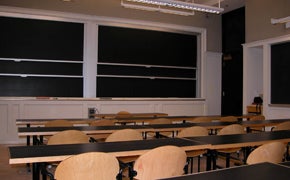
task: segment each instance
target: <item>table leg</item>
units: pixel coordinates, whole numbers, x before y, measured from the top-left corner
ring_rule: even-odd
[[[40,171],[38,163],[33,163],[32,166],[33,166],[32,173],[32,179],[35,180],[39,180],[40,176]]]
[[[216,157],[217,155],[215,150],[208,150],[207,155],[206,153],[207,158],[206,167],[206,171],[215,170],[216,168]]]
[[[30,137],[29,135],[25,138],[27,138],[26,142],[27,141],[26,145],[27,143],[27,146],[30,146]],[[30,165],[29,163],[26,164],[27,170],[29,172],[31,172]],[[29,128],[30,126],[30,124],[25,125]]]

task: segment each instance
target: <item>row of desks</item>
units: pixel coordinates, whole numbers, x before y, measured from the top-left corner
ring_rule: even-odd
[[[58,132],[65,130],[79,130],[84,132],[87,134],[108,134],[113,132],[117,130],[130,128],[131,129],[135,129],[141,132],[152,132],[175,131],[179,131],[185,128],[193,126],[200,126],[204,127],[208,129],[219,129],[228,125],[233,124],[240,124],[246,128],[251,127],[256,127],[275,126],[280,123],[290,121],[290,119],[274,119],[270,120],[265,120],[261,121],[261,120],[250,121],[228,122],[219,122],[197,123],[190,123],[168,124],[156,124],[140,125],[112,126],[83,126],[61,127],[18,127],[18,136],[37,136],[52,135]]]
[[[117,118],[111,117],[106,119],[114,121],[116,123],[122,123],[126,122],[130,123],[140,123],[142,124],[150,122],[162,117],[170,119],[173,121],[177,121],[182,122],[191,121],[200,116],[154,116],[150,117],[146,116],[132,116],[134,117],[126,118]],[[50,121],[54,120],[58,120],[56,119],[16,119],[16,125],[21,126],[21,125],[32,126],[32,125],[36,126],[43,125]],[[69,121],[73,123],[74,124],[89,124],[97,120],[103,119],[102,115],[98,118],[93,119],[83,118],[75,118],[63,119]],[[246,115],[243,115],[235,116],[240,119],[248,119],[257,115],[253,114],[244,114]],[[213,120],[219,120],[224,116],[217,115],[214,115],[210,116],[202,116],[204,117],[208,117]]]
[[[242,166],[224,169],[222,170],[211,171],[203,173],[199,173],[175,177],[163,179],[164,180],[228,180],[232,179],[239,180],[271,180],[275,179],[280,180],[285,179],[289,179],[290,175],[290,164],[288,161],[287,163],[275,164],[266,162],[264,163],[254,164],[252,165]]]
[[[240,147],[257,146],[269,142],[277,141],[284,142],[290,142],[290,130],[286,131],[265,132],[259,133],[253,133],[234,135],[213,136],[199,137],[177,138],[156,139],[136,141],[118,142],[94,143],[67,145],[57,145],[27,146],[9,147],[10,158],[9,160],[9,164],[29,163],[33,163],[33,179],[39,179],[39,170],[37,164],[44,162],[48,162],[61,161],[73,155],[88,152],[104,152],[112,154],[118,157],[134,156],[143,154],[148,151],[156,147],[167,145],[173,145],[181,147],[186,151],[207,149],[210,150],[215,150],[223,148]]]

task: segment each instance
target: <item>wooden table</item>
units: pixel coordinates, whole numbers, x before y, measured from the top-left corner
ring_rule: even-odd
[[[213,171],[209,171],[201,173],[197,173],[193,174],[180,176],[176,177],[162,179],[165,180],[234,180],[275,180],[273,179],[280,180],[289,179],[290,175],[290,168],[285,166],[280,165],[271,163],[261,163],[259,164],[247,165],[236,167],[218,170]]]
[[[26,127],[37,126],[45,125],[48,122],[55,120],[66,120],[72,123],[73,124],[79,124],[83,125],[85,124],[89,124],[94,121],[99,120],[97,119],[80,118],[68,118],[62,119],[64,118],[59,118],[57,119],[16,119],[16,125],[19,126],[23,126],[25,125]]]
[[[135,129],[141,132],[165,132],[172,131],[177,132],[185,128],[195,126],[201,126],[206,128],[210,130],[215,129],[219,129],[229,125],[237,123],[242,125],[245,127],[252,127],[265,126],[269,125],[273,126],[286,121],[290,121],[288,118],[284,120],[261,120],[252,121],[230,122],[218,122],[196,123],[192,123],[170,124],[159,124],[137,125],[115,126],[84,126],[62,127],[18,127],[18,136],[25,136],[27,137],[34,136],[34,138],[37,136],[46,136],[53,135],[58,132],[65,130],[79,130],[89,135],[94,134],[109,134],[117,130],[130,128],[131,129]]]
[[[130,113],[131,116],[136,117],[161,117],[168,116],[168,114],[166,113],[162,113],[154,112],[152,113]],[[98,114],[92,114],[92,116],[102,118],[114,118],[119,114],[115,113],[100,113]]]
[[[196,142],[200,142],[208,144],[212,144],[211,145],[209,149],[211,154],[208,155],[207,164],[207,170],[214,169],[216,168],[216,164],[215,159],[216,155],[215,151],[221,149],[231,148],[250,147],[258,146],[267,143],[275,141],[283,142],[287,143],[290,142],[290,130],[286,130],[282,131],[265,132],[255,133],[242,134],[228,135],[215,135],[211,136],[195,137],[186,137],[186,139],[188,139],[192,140]]]
[[[45,124],[50,121],[60,119],[67,120],[73,123],[74,124],[88,124],[96,120],[100,120],[101,118],[90,119],[88,118],[59,118],[55,119],[16,119],[16,125],[19,126],[24,125],[28,127],[32,126],[32,125],[36,126],[40,126]],[[133,116],[135,117],[125,118],[105,118],[111,120],[117,123],[127,122],[136,123],[140,123],[144,124],[144,123],[153,121],[156,119],[160,118],[162,116],[155,117],[151,116]],[[166,116],[166,118],[170,119],[173,121],[178,121],[182,122],[191,121],[198,117],[202,117],[200,116]],[[238,118],[245,119],[247,119],[256,115],[254,114],[246,114],[244,115],[235,116]],[[204,117],[208,117],[213,120],[217,120],[222,119],[220,118],[224,116],[218,115],[212,115],[208,116],[202,116]]]
[[[109,134],[114,132],[118,130],[127,129],[133,129],[137,130],[141,132],[152,131],[152,129],[150,126],[136,125],[132,125],[120,126],[114,125],[116,126],[82,126],[62,127],[19,127],[18,130],[18,136],[33,136],[33,144],[36,145],[39,139],[42,144],[42,136],[50,136],[62,131],[67,130],[78,130],[83,132],[89,135],[96,134]]]
[[[168,145],[172,145],[180,147],[186,151],[206,149],[209,147],[209,144],[205,144],[200,142],[195,142],[190,140],[175,138],[167,138],[165,139],[158,139],[135,141],[112,142],[98,143],[79,144],[65,145],[51,145],[31,146],[27,146],[9,147],[9,153],[10,155],[9,164],[16,164],[33,163],[33,180],[39,179],[39,163],[61,161],[73,155],[88,152],[104,152],[112,154],[117,157],[136,156],[141,155],[150,150],[157,147]]]

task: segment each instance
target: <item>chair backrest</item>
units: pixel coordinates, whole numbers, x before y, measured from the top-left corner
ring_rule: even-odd
[[[97,120],[92,122],[91,124],[90,122],[90,126],[111,126],[115,125],[115,124],[114,120],[104,119],[100,119],[102,120]]]
[[[134,169],[137,173],[136,179],[145,180],[151,180],[155,179],[166,178],[181,175],[184,173],[184,167],[186,164],[186,154],[184,150],[178,147],[174,146],[163,146],[151,150],[146,153],[142,155],[135,161],[134,165]]]
[[[70,122],[66,120],[50,120],[52,121],[48,121],[47,124],[46,122],[44,126],[47,127],[70,127],[74,125]]]
[[[128,118],[132,117],[132,114],[130,112],[124,111],[119,111],[116,115],[115,119],[116,118]]]
[[[61,144],[72,144],[85,143],[89,143],[89,136],[88,136],[84,133],[82,131],[74,130],[66,130],[57,133],[50,137],[47,143],[48,145]]]
[[[213,120],[211,118],[207,117],[199,117],[195,118],[189,122],[198,123],[206,122],[210,122]]]
[[[290,130],[290,121],[286,122],[284,122],[277,125],[277,126],[272,129],[272,131],[286,130]]]
[[[159,118],[149,121],[149,124],[172,124],[172,120],[167,118]]]
[[[265,120],[265,116],[261,115],[256,115],[258,116],[254,116],[249,119],[250,121],[253,120]]]
[[[238,118],[234,116],[227,116],[223,117],[219,120],[222,122],[237,122],[238,120]]]
[[[223,135],[238,134],[244,134],[246,133],[243,126],[242,126],[238,124],[234,124],[226,126],[219,131],[217,135]]]
[[[132,129],[121,129],[123,130],[118,130],[109,135],[106,139],[105,142],[110,142],[125,141],[142,140],[143,140],[143,136],[142,135],[139,131]]]
[[[278,163],[282,162],[282,160],[286,150],[286,144],[285,144],[281,142],[271,142],[273,143],[268,143],[260,146],[250,153],[247,159],[247,164],[254,164],[264,162]]]
[[[195,126],[191,127],[185,128],[180,131],[177,136],[180,137],[187,137],[202,136],[207,136],[208,134],[208,130],[206,128],[199,126]]]
[[[111,180],[115,179],[118,174],[119,170],[119,164],[117,158],[112,155],[106,153],[96,152],[88,152],[90,153],[85,153],[73,156],[69,158],[62,161],[57,167],[55,172],[55,176],[56,180],[78,180],[82,179],[87,180]]]

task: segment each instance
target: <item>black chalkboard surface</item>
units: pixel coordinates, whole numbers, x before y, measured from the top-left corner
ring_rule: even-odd
[[[290,104],[290,42],[286,42],[284,43],[276,44],[271,46],[271,104]]]
[[[64,97],[83,97],[83,91],[82,66],[83,60],[83,50],[84,24],[80,23],[56,21],[8,17],[0,17],[0,78],[0,96],[41,96]]]
[[[82,61],[83,57],[83,32],[84,27],[82,23],[77,23],[54,21],[44,20],[30,19],[7,17],[0,17],[0,22],[1,26],[0,31],[0,58],[15,58],[38,59],[61,60],[69,60]]]
[[[98,49],[98,62],[103,64],[98,64],[97,93],[97,97],[183,97],[192,98],[196,97],[196,77],[197,55],[197,36],[192,34],[187,34],[172,32],[160,31],[144,29],[131,28],[108,26],[99,26]]]

